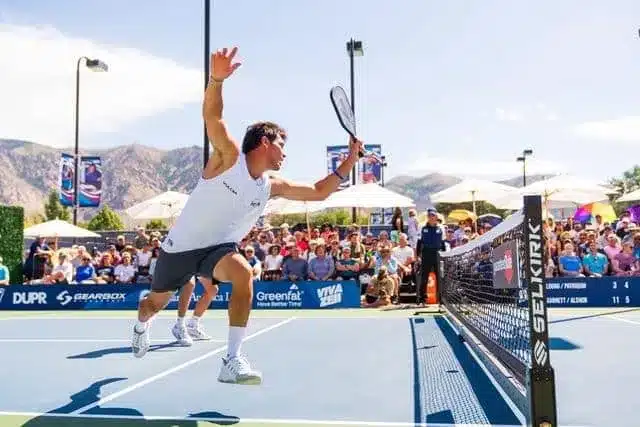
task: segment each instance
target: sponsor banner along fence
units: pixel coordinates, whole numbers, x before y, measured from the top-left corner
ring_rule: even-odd
[[[546,278],[546,298],[548,307],[640,307],[640,277],[612,277],[594,278],[590,277],[580,278]],[[519,301],[521,305],[526,305],[526,296],[521,291]]]
[[[82,310],[137,309],[140,299],[149,293],[149,287],[145,285],[114,284],[116,285],[12,285],[0,288],[0,310]],[[354,281],[311,281],[295,283],[287,281],[256,281],[254,285],[253,309],[317,309],[356,308],[360,307],[360,286]],[[210,308],[227,309],[232,287],[226,282],[219,286],[219,292]],[[191,309],[203,293],[203,286],[197,283],[190,305]],[[166,309],[177,309],[178,293],[176,293]]]

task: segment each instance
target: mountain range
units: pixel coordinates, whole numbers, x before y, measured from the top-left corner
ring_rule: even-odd
[[[202,147],[194,146],[169,150],[162,150],[138,144],[130,144],[102,150],[92,150],[91,155],[101,155],[103,170],[103,194],[102,203],[117,211],[121,211],[137,203],[169,190],[188,193],[194,188],[201,170]],[[27,215],[43,211],[43,204],[51,190],[58,188],[59,161],[61,152],[73,153],[73,149],[61,150],[31,142],[16,140],[0,139],[0,204],[24,206]],[[389,180],[384,184],[387,188],[410,197],[416,201],[418,209],[423,209],[431,205],[429,195],[462,181],[458,177],[435,173],[420,177],[400,175]],[[78,211],[80,220],[87,220],[97,213],[97,209],[84,208]],[[509,185],[520,186],[522,181],[521,176],[501,182]],[[527,182],[531,183],[542,178],[541,176],[529,176]]]

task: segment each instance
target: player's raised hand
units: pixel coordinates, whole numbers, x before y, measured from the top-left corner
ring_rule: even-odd
[[[214,80],[221,81],[229,77],[236,69],[240,67],[241,63],[237,62],[232,62],[238,50],[237,46],[230,49],[224,48],[215,52],[211,57],[210,69],[211,71],[211,78]]]
[[[359,157],[359,153],[363,152],[363,142],[356,138],[350,138],[349,156]]]

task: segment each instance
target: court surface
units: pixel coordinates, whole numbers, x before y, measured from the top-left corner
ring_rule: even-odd
[[[0,312],[0,426],[150,426],[154,427],[227,425],[250,426],[451,426],[455,425],[496,426],[522,425],[524,418],[458,338],[446,319],[438,315],[413,316],[413,310],[254,311],[243,350],[264,374],[264,383],[261,387],[219,384],[216,380],[226,340],[226,312],[217,310],[208,312],[204,322],[214,341],[196,343],[191,347],[177,347],[170,332],[175,312],[163,312],[152,326],[152,350],[142,359],[132,358],[129,343],[133,312]],[[640,383],[639,349],[640,311],[550,310],[551,358],[556,371],[559,414],[561,426],[637,426],[635,384]]]

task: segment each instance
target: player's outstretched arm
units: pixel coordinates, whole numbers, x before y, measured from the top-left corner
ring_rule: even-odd
[[[280,197],[292,200],[307,201],[318,201],[326,199],[329,195],[337,190],[344,177],[347,177],[359,158],[359,154],[362,149],[362,142],[358,140],[353,140],[350,145],[350,151],[348,156],[338,167],[336,172],[329,175],[312,185],[292,182],[278,177],[271,177],[271,197]]]
[[[214,53],[211,57],[211,75],[205,93],[203,105],[203,116],[208,136],[214,148],[213,156],[207,163],[206,169],[209,169],[210,174],[221,167],[226,169],[236,162],[240,154],[240,147],[230,134],[223,119],[223,104],[222,91],[223,83],[241,64],[233,61],[238,49],[235,47],[230,50],[225,48]]]

